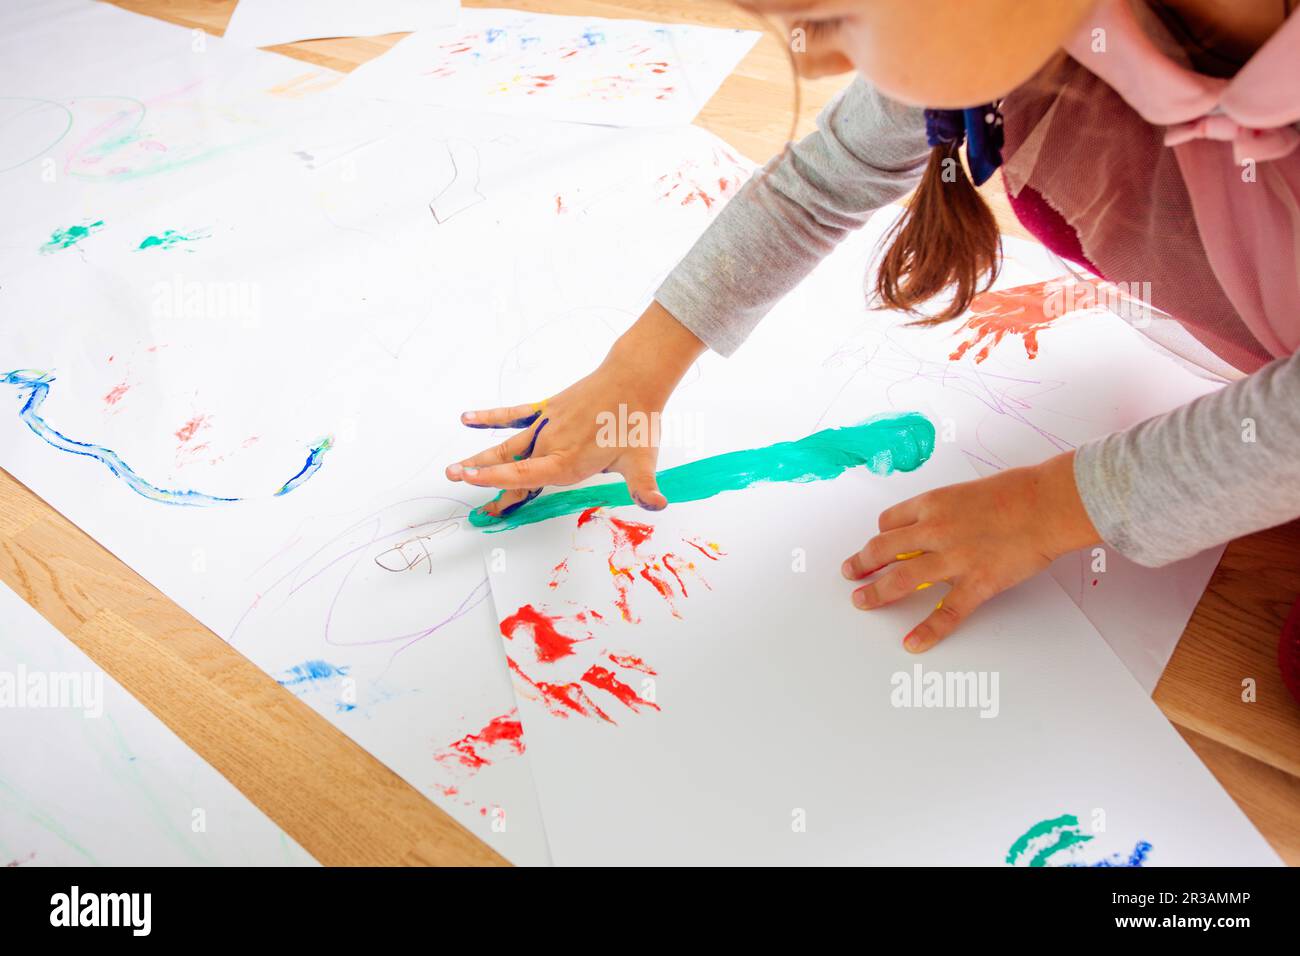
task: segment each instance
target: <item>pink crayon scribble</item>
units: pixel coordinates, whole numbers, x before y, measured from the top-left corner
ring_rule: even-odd
[[[3,865],[6,868],[16,868],[30,862],[35,859],[37,852],[33,851],[22,857],[14,859]]]

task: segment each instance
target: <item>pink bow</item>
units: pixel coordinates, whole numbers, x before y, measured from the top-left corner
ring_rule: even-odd
[[[1216,113],[1192,121],[1169,126],[1164,139],[1165,146],[1174,146],[1200,139],[1233,143],[1235,161],[1239,164],[1249,161],[1266,162],[1287,156],[1300,145],[1300,133],[1292,126],[1263,129],[1244,127],[1227,115]]]

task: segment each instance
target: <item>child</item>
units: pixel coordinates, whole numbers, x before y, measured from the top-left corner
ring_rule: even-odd
[[[1284,0],[1052,0],[935,0],[917,5],[875,0],[747,0],[747,8],[792,19],[807,33],[806,72],[852,63],[862,75],[821,115],[819,130],[778,157],[731,202],[656,293],[656,300],[591,374],[540,405],[464,413],[468,426],[525,428],[503,443],[446,469],[448,478],[506,490],[490,507],[494,513],[529,500],[546,484],[572,484],[602,470],[621,472],[638,504],[654,511],[667,505],[655,483],[655,448],[607,448],[595,442],[597,414],[621,405],[648,413],[661,410],[680,378],[706,347],[729,356],[769,309],[872,212],[918,188],[884,258],[875,289],[885,305],[909,311],[943,291],[954,297],[939,319],[959,315],[993,278],[999,237],[991,214],[964,173],[950,175],[966,132],[970,170],[980,180],[1000,165],[1015,213],[1049,248],[1111,281],[1150,283],[1151,305],[1174,316],[1195,340],[1247,375],[1211,396],[1037,465],[929,492],[881,513],[878,534],[844,562],[844,576],[858,581],[885,567],[886,572],[853,592],[854,605],[867,610],[894,602],[925,582],[948,580],[953,588],[939,607],[903,640],[907,650],[923,652],[945,638],[982,602],[1040,571],[1062,553],[1104,542],[1140,564],[1158,566],[1300,515],[1300,214],[1300,21]],[[999,101],[958,115],[945,111]]]

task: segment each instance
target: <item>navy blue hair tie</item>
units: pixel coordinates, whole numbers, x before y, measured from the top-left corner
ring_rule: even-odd
[[[961,110],[925,109],[927,141],[931,147],[960,145],[965,140],[967,160],[974,183],[978,186],[986,182],[1002,164],[1003,130],[1003,118],[995,102],[978,107]]]

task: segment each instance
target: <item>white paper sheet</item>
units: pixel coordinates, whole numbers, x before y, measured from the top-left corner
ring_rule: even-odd
[[[6,586],[0,585],[0,830],[0,866],[156,865],[313,866],[316,861],[114,680]]]
[[[689,123],[758,39],[757,32],[624,20],[544,15],[510,9],[464,9],[455,27],[417,32],[351,73],[340,89],[352,95],[618,127]]]
[[[1169,410],[1220,387],[1221,382],[1195,373],[1157,350],[1137,328],[1102,310],[1065,314],[1037,333],[1034,358],[1021,335],[1008,334],[995,345],[992,333],[982,338],[960,320],[928,329],[910,325],[911,319],[868,309],[863,279],[894,214],[885,210],[840,249],[769,316],[737,354],[723,363],[706,356],[701,377],[711,391],[759,395],[777,375],[799,399],[783,412],[791,429],[813,431],[824,421],[849,420],[873,410],[916,409],[930,416],[980,476],[1008,466],[1029,465]],[[1099,558],[1090,551],[1066,556],[1053,566],[1053,574],[1148,692],[1153,690],[1222,553],[1221,547],[1166,568],[1148,570],[1107,549]],[[1004,237],[1005,264],[997,288],[1019,287],[1066,275],[1058,260],[1036,244]],[[674,401],[696,402],[689,379]],[[978,343],[956,361],[951,356],[966,342]],[[992,347],[983,362],[975,359],[985,345]]]
[[[526,758],[507,741],[471,773],[454,745],[509,717],[514,702],[491,611],[475,532],[446,532],[431,544],[435,560],[403,574],[383,569],[375,559],[488,497],[443,480],[442,468],[492,439],[458,424],[460,408],[497,404],[546,375],[552,389],[577,368],[589,369],[751,168],[698,128],[620,131],[378,103],[348,104],[323,91],[290,98],[266,91],[302,73],[300,63],[211,40],[191,58],[189,32],[106,6],[68,4],[76,35],[108,37],[128,49],[138,28],[143,49],[181,52],[146,69],[89,55],[76,71],[40,73],[44,55],[17,36],[3,51],[4,66],[46,101],[93,91],[151,101],[159,89],[186,88],[197,69],[221,94],[195,100],[154,138],[167,149],[131,152],[129,174],[72,175],[82,142],[104,130],[104,117],[74,118],[74,135],[37,145],[0,125],[0,148],[26,160],[0,176],[0,270],[6,415],[0,415],[0,464],[247,656],[515,863],[546,863],[549,857]],[[40,394],[38,433],[19,412]],[[162,166],[149,158],[179,152],[192,161]],[[241,500],[221,505],[190,494]]]
[[[528,762],[512,734],[514,699],[482,573],[479,536],[444,521],[487,497],[441,479],[442,467],[499,437],[459,427],[459,410],[542,398],[589,371],[752,167],[700,129],[617,131],[334,96],[334,75],[108,7],[72,1],[7,5],[0,23],[0,86],[28,100],[0,109],[0,348],[11,414],[0,417],[0,464],[514,862],[550,859]],[[813,429],[819,419],[949,399],[920,393],[882,402],[881,381],[831,359],[879,326],[857,306],[852,246],[775,314],[736,360],[702,359],[672,403],[700,433],[663,451],[662,465]],[[1061,370],[1093,418],[1080,427],[1074,409],[1035,409],[1034,428],[986,415],[975,451],[1045,456],[1039,428],[1056,427],[1072,442],[1125,423],[1152,403],[1145,386],[1095,409],[1097,353],[1088,344]],[[751,406],[781,381],[791,400],[758,416]],[[400,573],[379,566],[427,548],[431,557]],[[489,763],[471,768],[460,757],[487,742]],[[243,499],[229,506],[194,500],[188,493]],[[40,395],[38,435],[23,407]],[[71,51],[67,62],[51,62],[50,44]]]
[[[436,28],[455,24],[459,8],[459,0],[284,0],[239,0],[224,34],[226,41],[252,47],[263,47],[311,39],[379,35]]]
[[[1043,574],[987,604],[967,621],[961,632],[922,657],[901,648],[902,636],[934,607],[941,584],[893,607],[867,613],[853,609],[838,564],[862,543],[862,526],[899,498],[965,478],[968,469],[953,446],[940,447],[935,459],[912,475],[883,478],[852,470],[834,481],[760,485],[649,515],[632,507],[598,512],[581,526],[574,515],[491,535],[484,545],[506,652],[517,665],[516,692],[554,860],[561,865],[820,864],[1098,865],[1278,864],[1276,856],[1053,581]],[[579,642],[536,641],[539,631],[512,623],[537,613],[558,617],[556,632]],[[649,540],[618,539],[612,517],[653,525]],[[955,679],[969,696],[927,697],[928,681]],[[577,699],[585,715],[562,703]]]

